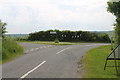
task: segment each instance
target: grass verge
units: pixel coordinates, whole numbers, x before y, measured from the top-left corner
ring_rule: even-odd
[[[52,41],[19,41],[22,42],[34,43],[43,44],[54,45],[58,46],[63,45],[77,45],[81,43],[79,43],[67,42],[62,42],[56,43]]]
[[[2,40],[0,38],[0,65],[2,62]]]
[[[83,59],[83,63],[84,67],[83,67],[85,71],[83,77],[86,78],[120,78],[120,77],[116,76],[116,72],[115,67],[107,67],[105,71],[104,69],[104,65],[106,58],[111,51],[110,49],[111,49],[110,45],[106,45],[108,46],[103,46],[96,48],[93,49],[89,51],[84,55],[85,57]],[[114,66],[114,61],[108,61],[108,65],[110,66]]]
[[[17,42],[21,42],[34,43],[43,44],[54,45],[58,46],[65,45],[82,45],[80,44],[85,45],[87,43],[87,44],[91,43],[89,44],[94,43],[99,43],[101,42],[62,42],[56,43],[53,41],[19,41]]]
[[[22,54],[23,53],[23,49],[17,42],[13,40],[8,38],[9,39],[4,39],[2,42],[2,63],[5,63],[9,61]]]

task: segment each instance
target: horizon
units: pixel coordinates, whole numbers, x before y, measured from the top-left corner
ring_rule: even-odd
[[[13,34],[13,35],[16,34],[31,34],[29,33],[5,33],[6,35]],[[114,30],[107,30],[105,31],[87,31],[90,32],[110,32]],[[32,32],[30,33],[41,32],[39,31],[34,31],[36,32]],[[58,30],[61,31],[68,31],[66,30]],[[75,30],[78,31],[85,31],[83,30]],[[49,31],[47,30],[41,30],[44,31]],[[72,30],[67,30],[70,31],[74,31]]]
[[[76,31],[80,30],[85,31],[110,31],[114,30],[114,28],[113,24],[115,20],[115,18],[112,14],[107,12],[107,1],[109,0],[91,0],[93,1],[86,0],[82,1],[78,0],[60,0],[62,1],[56,0],[23,0],[19,1],[13,0],[4,1],[6,0],[2,1],[1,0],[0,7],[1,12],[0,15],[2,22],[8,23],[6,27],[8,32],[7,34],[27,34],[40,31],[44,31],[52,29],[65,30],[71,30]]]

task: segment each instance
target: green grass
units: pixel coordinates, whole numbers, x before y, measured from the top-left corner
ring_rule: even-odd
[[[43,44],[54,45],[58,46],[63,45],[77,45],[81,43],[68,42],[62,42],[56,43],[53,41],[19,41],[22,42],[34,43]]]
[[[54,45],[58,46],[65,45],[80,45],[80,44],[84,45],[84,43],[86,44],[86,43],[90,44],[88,43],[100,43],[100,42],[62,42],[56,43],[53,41],[19,41],[17,42],[21,42],[34,43],[43,44]]]
[[[2,40],[0,38],[0,65],[2,62]]]
[[[23,52],[23,48],[15,41],[9,38],[8,38],[2,41],[2,63],[5,63],[9,61],[22,54]]]
[[[83,63],[84,67],[83,67],[85,71],[83,77],[88,78],[120,78],[120,77],[116,76],[116,74],[115,67],[107,67],[105,71],[104,70],[104,65],[106,58],[111,51],[110,49],[111,49],[110,45],[106,46],[102,46],[97,48],[95,48],[91,50],[86,53],[84,58],[83,59]],[[110,66],[114,66],[114,61],[108,61],[108,65]]]
[[[0,38],[0,54],[2,51],[2,40]]]

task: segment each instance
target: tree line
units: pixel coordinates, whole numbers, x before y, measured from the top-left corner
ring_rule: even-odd
[[[32,33],[29,34],[28,40],[35,41],[52,41],[56,39],[58,39],[60,41],[72,41],[70,42],[74,41],[89,42],[110,42],[110,38],[109,38],[108,34],[105,33],[99,34],[93,32],[85,31],[71,31],[67,30],[63,31],[57,30],[49,30],[45,31],[41,31]]]

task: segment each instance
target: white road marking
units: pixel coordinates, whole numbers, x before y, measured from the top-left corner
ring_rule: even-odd
[[[87,46],[94,46],[92,45],[84,45]]]
[[[50,47],[53,45],[48,45],[50,46],[45,46],[33,49],[33,47],[31,50],[27,50],[25,51],[26,53],[29,52],[40,49]]]
[[[46,61],[44,61],[37,66],[31,70],[29,71],[21,77],[19,78],[22,79],[24,78],[34,71],[44,64]]]
[[[33,49],[29,50],[31,51],[35,50]]]
[[[41,50],[43,47],[40,47]]]
[[[73,47],[70,47],[66,48],[56,53],[57,54],[58,54],[68,49],[72,48]]]
[[[46,46],[49,47],[51,46]]]
[[[26,53],[30,51],[28,50],[25,51]]]
[[[38,49],[40,48],[36,48],[36,50]]]
[[[86,46],[93,46],[104,45],[110,45],[108,44],[92,44],[90,45],[83,45]]]
[[[43,46],[43,48],[46,48],[46,46]]]

